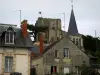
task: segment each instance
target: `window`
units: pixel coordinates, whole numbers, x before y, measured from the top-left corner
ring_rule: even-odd
[[[76,45],[80,44],[78,42],[78,38],[76,38]]]
[[[13,61],[13,57],[7,56],[5,58],[5,70],[4,68],[5,72],[12,72]]]
[[[8,44],[14,44],[14,32],[10,30],[8,30],[5,34],[5,43]]]
[[[75,43],[75,38],[73,38],[73,42]]]
[[[69,74],[69,67],[64,67],[64,74]]]
[[[55,57],[59,57],[59,55],[57,54],[59,54],[58,50],[55,50]]]
[[[64,57],[69,57],[69,49],[68,48],[64,48]]]
[[[55,30],[55,27],[52,27],[53,30]]]
[[[79,40],[79,45],[81,48],[81,37]]]
[[[51,66],[51,74],[56,73],[57,73],[57,66]]]

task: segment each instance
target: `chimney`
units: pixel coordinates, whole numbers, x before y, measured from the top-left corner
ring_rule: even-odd
[[[39,38],[40,42],[40,54],[44,53],[43,52],[44,46],[44,37],[42,33],[41,34]]]
[[[27,20],[24,20],[21,25],[23,37],[26,37],[28,33],[27,30]]]

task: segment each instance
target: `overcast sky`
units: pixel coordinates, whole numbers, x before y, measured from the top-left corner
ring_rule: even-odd
[[[18,9],[19,10],[23,11],[22,12],[22,16],[21,17],[22,21],[23,19],[27,19],[30,24],[35,24],[36,21],[38,17],[39,17],[41,16],[37,13],[40,11],[42,12],[42,16],[48,18],[60,18],[62,21],[62,26],[63,28],[64,16],[62,13],[65,13],[66,14],[65,18],[66,18],[65,24],[66,22],[66,32],[68,29],[69,22],[71,11],[71,0],[0,0],[0,23],[13,24],[15,24],[19,26],[20,22],[20,18]],[[95,34],[95,29],[97,33],[97,36],[100,36],[100,0],[74,0],[73,4],[74,6],[74,12],[77,24],[78,29],[80,34],[90,35],[94,36]]]

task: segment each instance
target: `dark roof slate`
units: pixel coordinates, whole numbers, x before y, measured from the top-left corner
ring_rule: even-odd
[[[61,39],[64,39],[62,38],[52,43],[44,49],[43,54],[45,53],[58,43]]]
[[[41,57],[53,47],[61,40],[64,38],[62,38],[52,43],[46,47],[45,48],[43,51],[42,55],[39,55],[33,59],[41,58],[39,57]],[[37,48],[36,50],[38,50]]]
[[[40,53],[39,50],[39,46],[35,46],[31,48],[31,51],[35,53],[36,55],[36,53],[39,54]]]
[[[75,35],[78,34],[78,31],[76,22],[73,9],[72,8],[70,19],[68,31],[68,35],[69,34]]]
[[[10,47],[33,47],[33,44],[29,35],[28,33],[28,36],[24,38],[21,31],[21,28],[13,27],[9,26],[14,30],[15,34],[15,38],[14,36],[15,40],[15,43],[13,44],[2,44],[0,41],[0,46],[3,47],[5,46]],[[9,27],[6,26],[0,26],[0,38],[4,32],[10,27],[8,26]],[[1,39],[4,40],[5,40],[5,38]]]

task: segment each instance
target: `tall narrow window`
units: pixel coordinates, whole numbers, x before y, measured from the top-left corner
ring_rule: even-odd
[[[13,57],[6,56],[5,59],[5,67],[4,71],[7,72],[12,72],[13,61]]]
[[[58,50],[55,50],[55,57],[59,57],[59,53]]]
[[[79,40],[79,45],[81,48],[81,37]]]
[[[78,41],[78,38],[76,38],[76,43],[77,47],[79,45]]]
[[[51,66],[51,74],[56,73],[57,73],[57,66]]]
[[[75,38],[73,38],[73,42],[75,43]]]
[[[14,44],[14,32],[10,30],[8,30],[5,34],[5,43],[8,44]]]
[[[64,48],[64,57],[69,57],[69,48]]]

